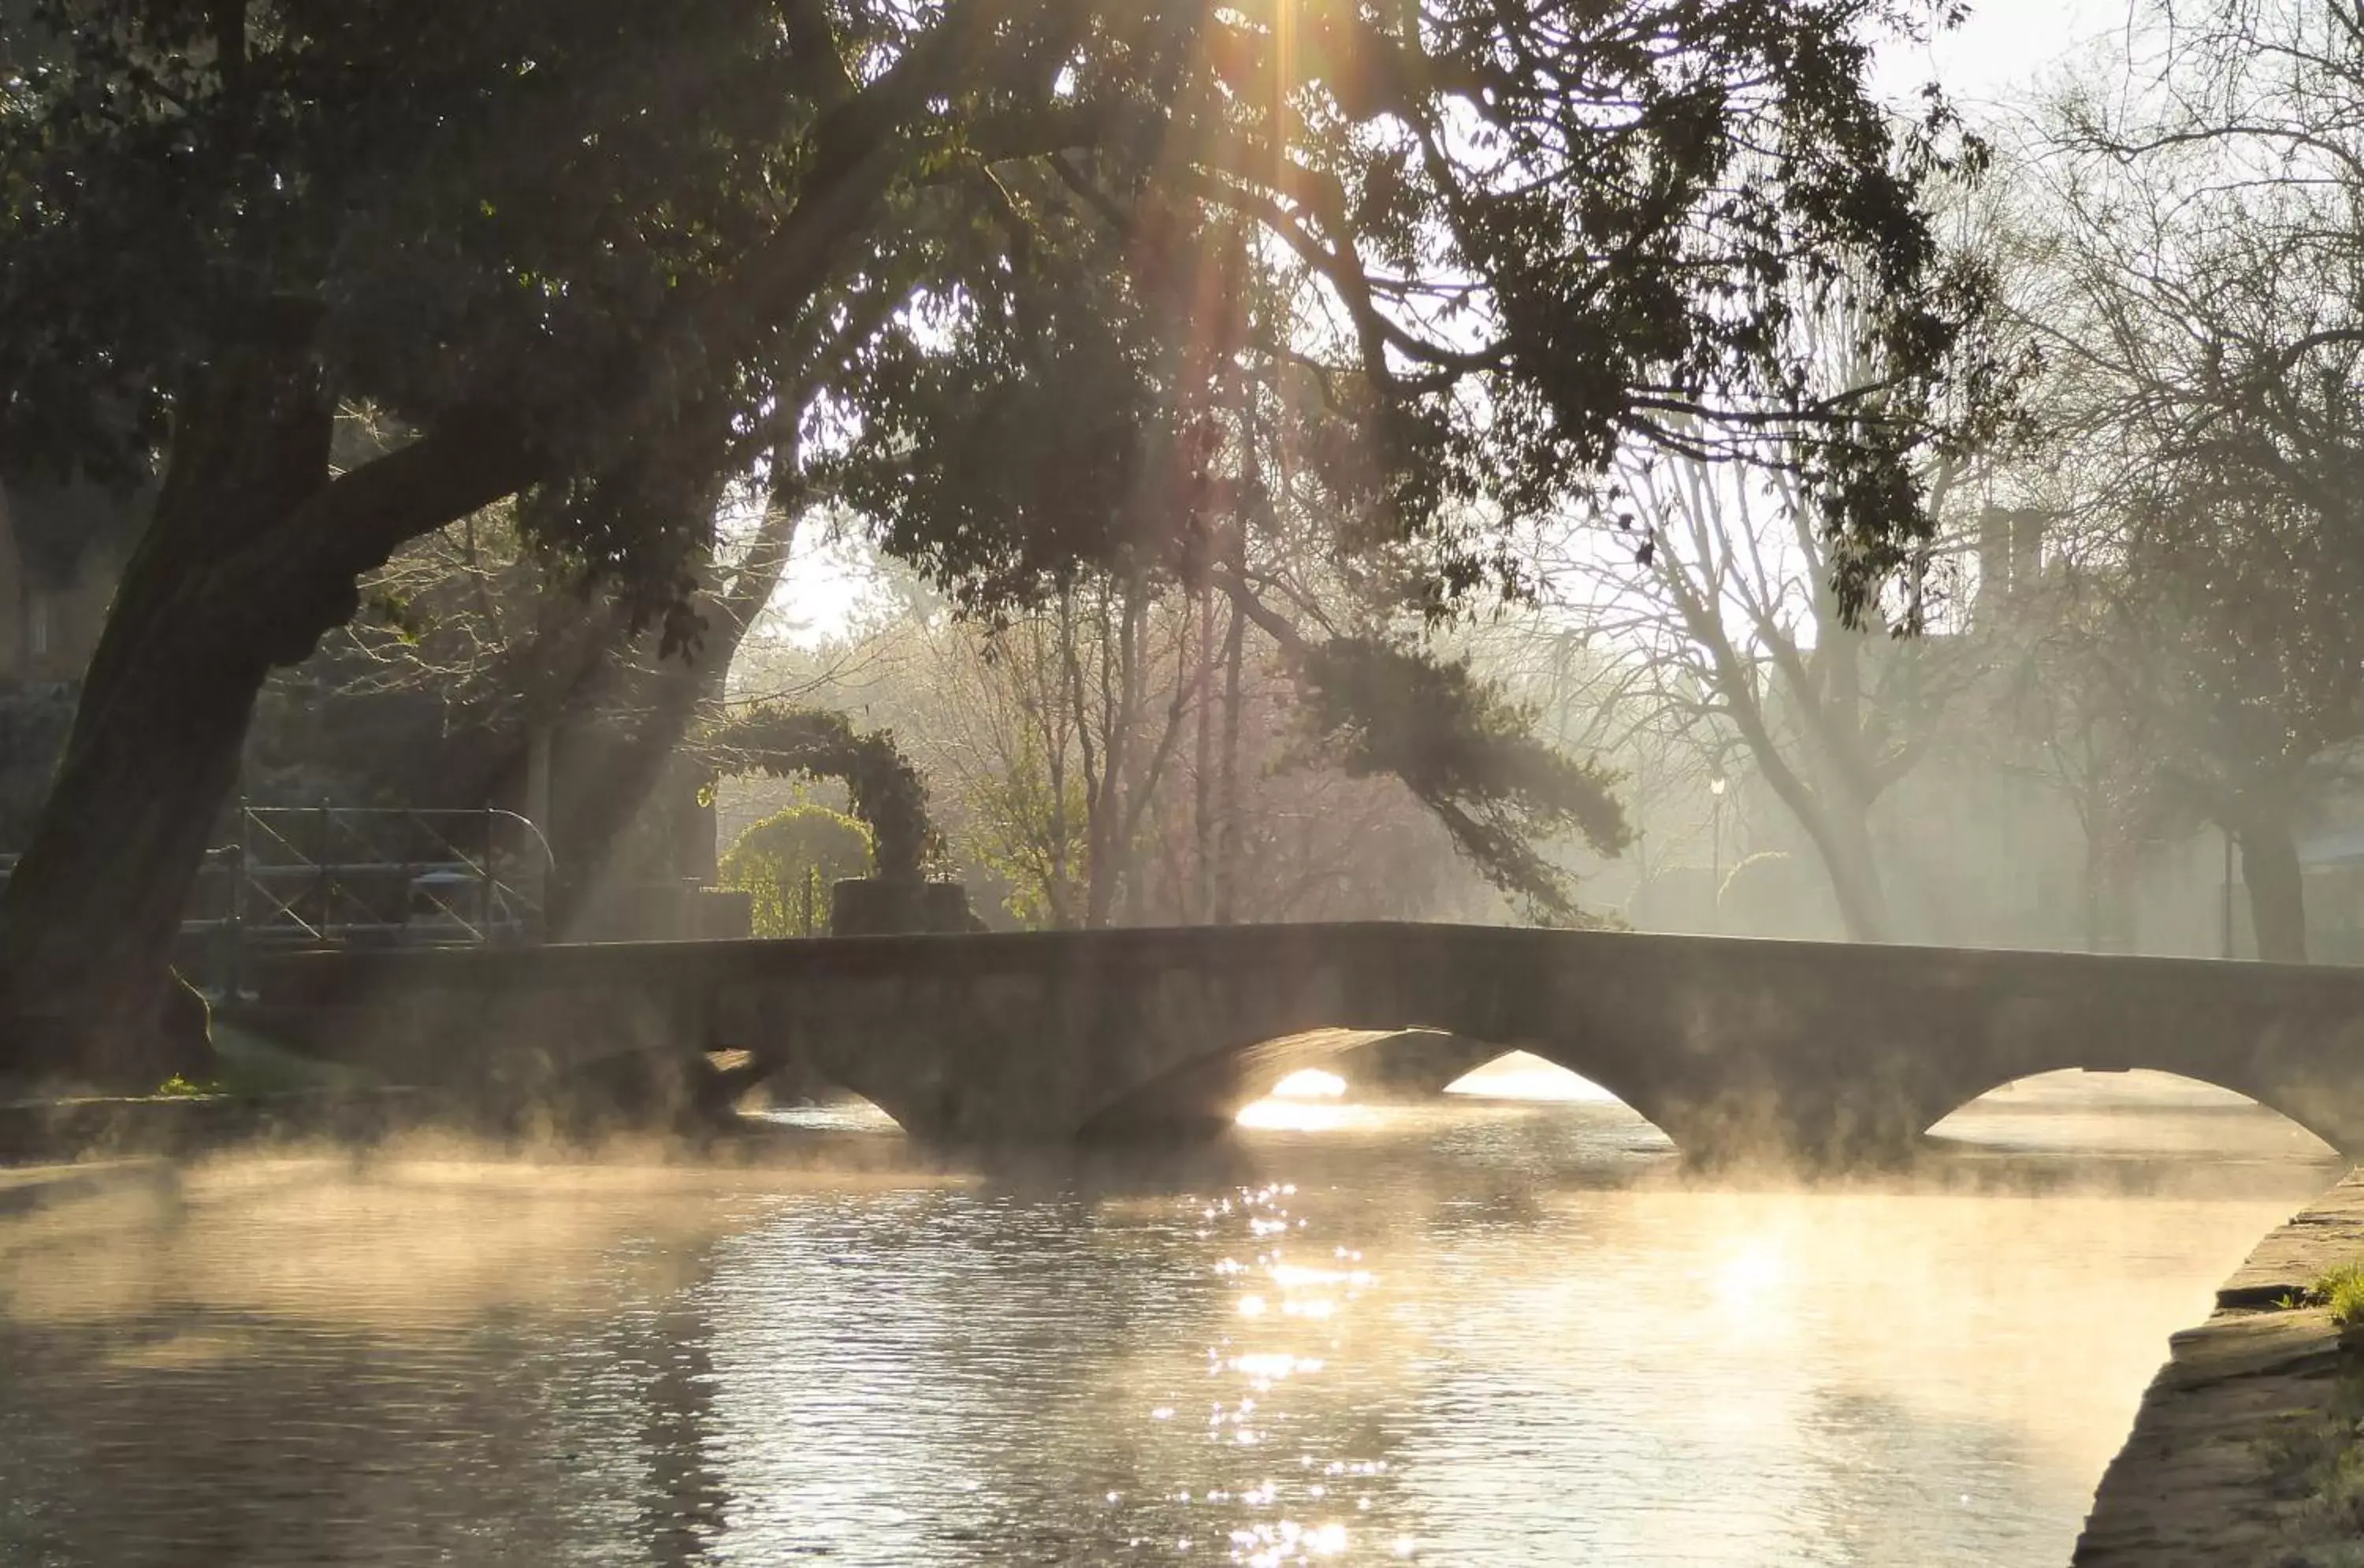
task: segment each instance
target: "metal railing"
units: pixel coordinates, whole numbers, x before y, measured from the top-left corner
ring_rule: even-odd
[[[455,809],[340,806],[327,801],[310,806],[240,806],[231,819],[235,840],[209,851],[194,884],[181,929],[206,944],[209,968],[224,984],[234,986],[247,949],[363,946],[466,946],[540,940],[543,934],[544,892],[553,865],[546,840],[530,818],[498,808]],[[13,869],[16,856],[0,857],[0,884]]]
[[[316,806],[242,806],[237,816],[238,840],[212,860],[229,871],[227,906],[191,911],[193,923],[227,921],[240,929],[246,941],[267,945],[470,945],[539,938],[551,860],[546,843],[530,819],[499,808],[455,809],[342,807],[325,802]]]

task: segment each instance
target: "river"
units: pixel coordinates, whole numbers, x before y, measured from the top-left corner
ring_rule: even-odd
[[[0,1220],[0,1563],[53,1565],[402,1565],[1159,1563],[2060,1564],[2165,1344],[2261,1234],[2337,1176],[2324,1148],[2269,1113],[2177,1080],[2068,1075],[2016,1086],[1951,1118],[1920,1173],[1813,1187],[1688,1176],[1654,1129],[1612,1101],[1471,1099],[1377,1108],[1325,1098],[1267,1104],[1228,1148],[1182,1156],[976,1171],[931,1165],[864,1106],[774,1113],[777,1148],[735,1162],[695,1164],[623,1150],[597,1163],[509,1159],[418,1144],[370,1160],[249,1156]]]

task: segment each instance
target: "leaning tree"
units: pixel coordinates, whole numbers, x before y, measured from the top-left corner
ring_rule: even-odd
[[[171,939],[262,684],[354,612],[357,582],[405,542],[509,496],[530,536],[608,580],[671,648],[697,645],[692,562],[720,493],[860,362],[874,305],[899,322],[955,248],[1031,177],[1125,215],[1139,265],[1154,261],[1161,210],[1216,211],[1254,228],[1311,279],[1335,328],[1291,345],[1315,375],[1351,372],[1353,412],[1393,454],[1370,488],[1376,513],[1412,528],[1485,490],[1513,508],[1600,473],[1622,444],[1656,439],[1746,457],[1772,432],[1825,500],[1825,527],[1857,544],[1845,586],[1858,596],[1922,524],[1912,462],[1938,392],[1982,374],[1968,333],[1980,287],[1940,252],[1920,187],[1947,146],[1943,120],[1900,127],[1867,88],[1870,33],[1893,14],[1886,0],[1645,0],[1169,6],[1136,0],[696,1],[659,7],[617,0],[28,0],[0,61],[0,461],[161,482],[153,519],[122,578],[46,810],[0,906],[0,1072],[134,1081],[153,1073]],[[1768,328],[1804,280],[1845,267],[1868,282],[1890,382],[1876,399],[1816,391]],[[332,416],[358,406],[403,433],[381,456],[339,470],[329,460]]]

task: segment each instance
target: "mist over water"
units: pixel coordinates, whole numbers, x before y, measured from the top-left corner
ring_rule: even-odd
[[[930,1168],[861,1105],[777,1112],[787,1157],[710,1167],[623,1152],[603,1164],[538,1164],[424,1148],[374,1161],[247,1158],[0,1222],[0,1561],[13,1564],[1243,1562],[2060,1564],[2171,1330],[2204,1315],[2212,1289],[2266,1230],[2337,1175],[2322,1146],[2269,1112],[2177,1080],[2070,1075],[2024,1084],[1957,1114],[1920,1173],[1814,1188],[1689,1179],[1657,1132],[1613,1101],[1478,1099],[1379,1108],[1344,1093],[1266,1106],[1231,1148],[1144,1164],[1055,1162],[979,1175]]]

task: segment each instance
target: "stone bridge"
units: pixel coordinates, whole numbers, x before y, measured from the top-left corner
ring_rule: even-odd
[[[1698,1158],[1767,1152],[1838,1160],[1896,1154],[1947,1113],[1998,1084],[2052,1069],[2161,1069],[2251,1095],[2350,1154],[2364,1152],[2364,971],[2200,961],[1408,924],[1354,924],[282,955],[255,964],[255,1026],[407,1081],[475,1083],[527,1095],[593,1077],[634,1098],[712,1095],[710,1051],[752,1052],[732,1085],[794,1062],[868,1098],[920,1139],[952,1144],[1062,1140],[1218,1127],[1293,1070],[1325,1063],[1355,1030],[1443,1030],[1438,1085],[1481,1058],[1470,1044],[1534,1052],[1605,1087]]]

